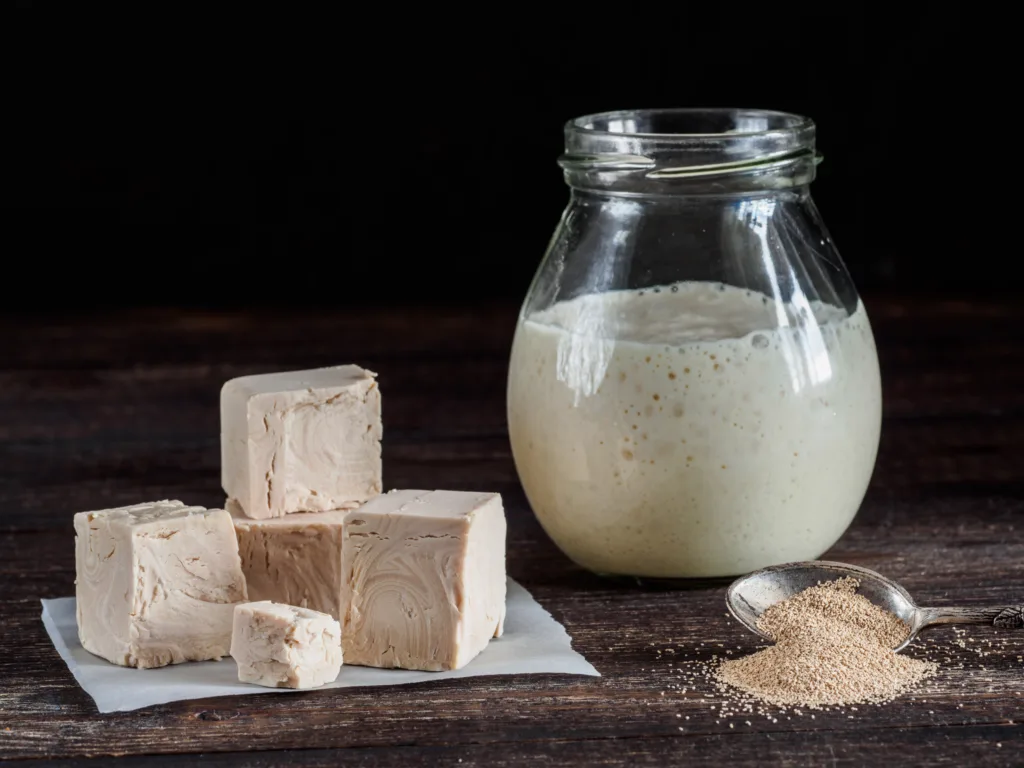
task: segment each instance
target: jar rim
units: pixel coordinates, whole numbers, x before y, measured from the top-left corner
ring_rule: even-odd
[[[753,109],[717,108],[674,108],[625,110],[588,114],[569,121],[564,127],[565,150],[559,161],[568,184],[575,188],[597,187],[641,195],[641,189],[651,189],[651,182],[685,182],[692,190],[694,180],[707,179],[716,189],[722,186],[721,178],[729,176],[731,186],[751,188],[768,186],[774,188],[804,185],[813,180],[814,168],[820,160],[815,148],[816,128],[812,119],[787,112]]]
[[[664,108],[617,110],[593,113],[571,119],[565,125],[566,133],[571,132],[595,138],[654,140],[659,142],[680,143],[709,140],[720,141],[726,137],[738,140],[793,137],[816,128],[812,119],[786,111],[738,108],[702,107],[698,108]],[[725,130],[696,130],[680,131],[622,130],[609,127],[617,122],[666,120],[673,121],[691,120],[696,122],[703,120],[710,124],[731,119],[735,127]],[[743,129],[744,122],[751,124],[759,121],[763,123],[763,127]]]

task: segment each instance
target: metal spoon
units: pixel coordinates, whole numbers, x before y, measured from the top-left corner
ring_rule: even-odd
[[[937,607],[930,608],[918,607],[906,590],[897,583],[871,570],[841,563],[824,561],[787,563],[759,570],[738,579],[729,588],[726,599],[729,610],[739,622],[758,635],[771,639],[757,628],[757,620],[767,608],[821,582],[832,581],[845,576],[855,577],[861,583],[858,592],[873,603],[890,611],[911,627],[910,632],[906,640],[894,650],[899,651],[906,647],[923,628],[938,624],[986,624],[1005,629],[1024,629],[1024,605],[987,608]]]

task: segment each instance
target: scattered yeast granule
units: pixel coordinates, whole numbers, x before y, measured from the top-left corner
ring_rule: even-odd
[[[855,593],[860,584],[855,578],[845,577],[831,582],[821,583],[769,608],[758,620],[758,628],[776,643],[746,657],[725,660],[714,673],[716,680],[771,705],[814,708],[861,703],[881,703],[892,699],[936,673],[937,664],[899,655],[891,650],[907,637],[910,628],[897,617]]]

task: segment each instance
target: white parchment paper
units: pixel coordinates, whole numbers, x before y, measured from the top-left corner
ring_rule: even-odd
[[[242,694],[295,693],[292,689],[267,688],[239,682],[235,662],[229,657],[216,662],[195,662],[142,670],[114,665],[89,653],[80,644],[77,631],[75,597],[42,601],[42,620],[53,644],[82,688],[94,699],[100,712],[128,711],[173,701]],[[561,625],[535,601],[526,589],[509,578],[507,596],[507,614],[503,636],[490,642],[487,648],[463,669],[444,672],[424,672],[381,669],[344,665],[337,680],[321,688],[400,685],[425,681],[476,676],[545,673],[599,676],[598,672],[579,654],[572,650],[570,638]]]

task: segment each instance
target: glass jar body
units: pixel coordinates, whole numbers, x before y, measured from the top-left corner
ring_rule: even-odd
[[[845,532],[862,502],[874,466],[880,434],[881,388],[875,344],[866,312],[804,185],[718,194],[622,195],[607,189],[575,189],[523,306],[513,343],[508,384],[508,431],[519,476],[536,516],[555,543],[578,564],[601,574],[657,578],[722,577],[773,564],[819,557]]]

